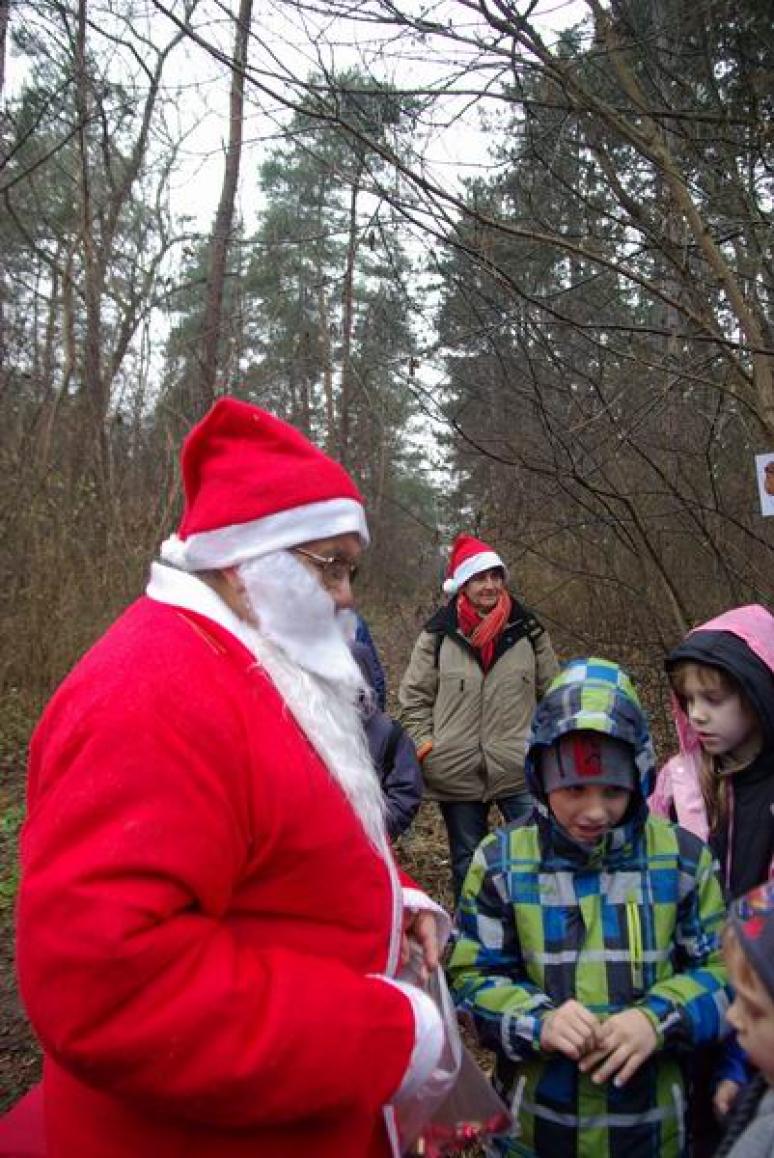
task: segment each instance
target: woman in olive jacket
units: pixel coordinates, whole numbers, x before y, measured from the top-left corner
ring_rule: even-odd
[[[462,533],[453,545],[443,589],[452,599],[432,616],[418,638],[399,688],[400,720],[416,744],[428,799],[438,800],[448,835],[455,905],[473,852],[487,831],[490,803],[495,801],[506,822],[530,813],[532,803],[524,781],[524,751],[533,710],[559,667],[548,635],[532,613],[511,596],[506,586],[507,570],[500,556],[482,541]]]

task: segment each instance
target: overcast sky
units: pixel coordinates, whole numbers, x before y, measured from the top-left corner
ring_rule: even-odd
[[[276,91],[283,75],[287,93],[293,93],[293,78],[305,78],[322,67],[333,72],[355,67],[402,87],[431,86],[447,78],[464,63],[455,46],[442,56],[436,44],[429,52],[427,45],[370,24],[326,19],[323,2],[315,16],[281,0],[255,0],[249,66]],[[211,225],[219,197],[228,127],[229,77],[223,65],[195,43],[185,42],[174,51],[165,73],[165,88],[177,99],[179,126],[187,135],[173,189],[173,206],[177,211],[192,215],[201,230]],[[492,134],[481,129],[480,112],[467,98],[449,97],[438,108],[439,123],[428,129],[422,148],[429,173],[444,187],[456,185],[466,176],[484,171],[488,164],[487,146]],[[254,225],[261,205],[255,187],[258,168],[287,123],[289,113],[264,92],[248,84],[240,194],[241,210],[249,227]],[[560,30],[580,21],[589,14],[585,0],[539,0],[531,17],[550,44]],[[205,0],[195,14],[194,24],[201,36],[228,57],[232,52],[233,26],[228,4]],[[6,71],[6,93],[15,94],[29,73],[27,63],[9,49]],[[471,19],[470,10],[444,1],[422,6],[439,23],[451,12],[456,20]],[[150,16],[154,40],[168,39],[174,26],[162,13]],[[99,0],[93,0],[89,10],[96,27],[107,28],[110,20],[99,13]],[[109,41],[105,41],[105,51],[112,51]]]
[[[403,36],[397,47],[390,43],[395,31],[379,36],[374,28],[353,22],[325,21],[320,15],[314,24],[293,5],[259,0],[254,10],[253,33],[249,51],[249,65],[260,75],[285,73],[290,92],[294,76],[304,78],[322,66],[333,72],[356,67],[402,87],[433,85],[448,77],[456,62],[449,56],[443,59]],[[215,211],[223,169],[223,153],[228,131],[228,78],[220,64],[193,43],[177,53],[168,83],[179,87],[184,120],[190,126],[198,122],[184,150],[185,166],[176,185],[175,202],[192,214],[203,228],[210,224]],[[466,98],[448,98],[439,110],[444,122],[429,130],[422,149],[431,174],[442,186],[457,185],[464,177],[483,172],[489,164],[488,149],[491,133],[482,130],[479,110]],[[259,165],[281,135],[290,114],[265,95],[248,85],[241,187],[241,208],[248,224],[254,224],[260,205],[254,184]],[[550,44],[561,29],[577,23],[589,14],[585,0],[540,0],[532,17]],[[202,28],[203,34],[230,55],[233,30],[229,20],[219,19]],[[455,6],[444,3],[433,8],[434,19]]]

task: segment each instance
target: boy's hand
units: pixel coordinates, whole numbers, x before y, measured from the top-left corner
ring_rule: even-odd
[[[547,1052],[559,1052],[574,1060],[579,1059],[595,1048],[598,1042],[598,1035],[602,1027],[596,1016],[576,1000],[570,999],[555,1010],[546,1015],[542,1024],[540,1039],[541,1048]]]
[[[718,1118],[723,1119],[728,1115],[738,1094],[741,1087],[738,1083],[730,1079],[723,1079],[718,1084],[713,1099],[713,1108]]]
[[[592,1081],[599,1084],[613,1078],[615,1086],[622,1086],[631,1078],[640,1066],[656,1049],[658,1042],[656,1031],[648,1017],[638,1009],[629,1009],[612,1016],[601,1025],[598,1048],[584,1057],[579,1067],[582,1072],[587,1073],[593,1070]]]

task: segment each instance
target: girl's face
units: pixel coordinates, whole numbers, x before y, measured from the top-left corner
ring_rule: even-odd
[[[774,1085],[774,1002],[754,971],[740,946],[737,938],[731,930],[726,930],[723,947],[731,985],[734,990],[734,999],[727,1013],[727,1021],[736,1030],[740,1046],[745,1050],[750,1060],[764,1075],[769,1083]]]
[[[699,664],[688,664],[680,672],[676,688],[679,699],[705,751],[712,756],[728,756],[741,763],[748,763],[761,750],[762,738],[759,720],[746,699],[719,671]]]

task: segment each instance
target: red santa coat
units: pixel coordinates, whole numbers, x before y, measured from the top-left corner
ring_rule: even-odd
[[[371,974],[392,971],[402,915],[394,867],[374,850],[353,810],[253,657],[231,633],[201,615],[142,598],[121,617],[64,681],[41,720],[31,744],[29,814],[22,834],[22,873],[18,917],[18,967],[23,998],[45,1051],[44,1092],[50,1158],[191,1158],[245,1156],[268,1158],[383,1158],[394,1151],[387,1104],[408,1067],[415,1034],[411,1005],[402,992]]]

